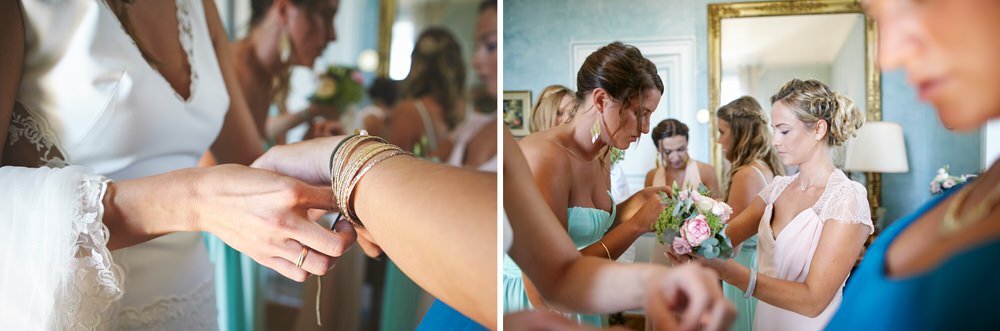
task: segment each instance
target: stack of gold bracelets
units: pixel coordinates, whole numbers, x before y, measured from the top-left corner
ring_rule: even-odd
[[[375,165],[389,158],[410,153],[405,152],[397,146],[386,143],[383,138],[369,135],[365,130],[358,130],[353,134],[340,141],[333,151],[330,158],[330,174],[331,188],[340,208],[340,214],[331,229],[340,218],[344,218],[357,227],[364,227],[354,211],[352,200],[353,191],[361,177]],[[316,311],[317,325],[322,326],[320,307],[322,284],[321,276],[318,276],[316,299]],[[296,266],[301,266],[305,255],[303,254]],[[351,153],[357,148],[357,153]]]
[[[390,158],[401,155],[409,154],[397,146],[388,143],[381,137],[369,135],[365,130],[359,130],[339,142],[330,157],[330,172],[331,188],[340,208],[340,214],[355,226],[363,228],[363,224],[359,219],[353,207],[353,192],[360,179],[375,165]]]

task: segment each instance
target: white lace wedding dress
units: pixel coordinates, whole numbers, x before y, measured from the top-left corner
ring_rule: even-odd
[[[201,0],[177,0],[180,40],[191,68],[191,96],[185,101],[145,59],[104,0],[23,0],[26,48],[24,71],[16,100],[24,109],[12,114],[7,147],[22,143],[35,147],[45,168],[0,167],[0,330],[209,330],[218,328],[213,273],[200,233],[175,233],[110,253],[106,246],[109,232],[102,222],[103,209],[101,201],[108,180],[127,180],[194,166],[219,133],[229,101],[208,30]]]

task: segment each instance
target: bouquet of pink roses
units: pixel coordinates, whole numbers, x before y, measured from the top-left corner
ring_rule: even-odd
[[[680,189],[674,182],[669,196],[661,192],[660,196],[666,205],[665,209],[660,215],[653,227],[657,234],[658,241],[662,244],[669,242],[674,252],[678,254],[687,254],[694,253],[707,258],[731,258],[734,253],[731,242],[724,232],[728,221],[732,215],[732,208],[724,202],[717,201],[708,197],[706,188],[702,185],[695,189]]]

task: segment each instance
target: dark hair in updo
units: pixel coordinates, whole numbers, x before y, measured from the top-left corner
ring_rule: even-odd
[[[275,0],[251,0],[251,10],[250,25],[253,26],[257,24],[262,19],[273,4]],[[317,1],[315,0],[290,0],[289,2],[294,5],[309,8],[313,8]]]
[[[578,107],[583,107],[585,96],[598,88],[602,88],[614,99],[622,103],[622,109],[627,109],[636,98],[641,105],[643,94],[646,90],[655,88],[662,94],[664,90],[664,86],[653,63],[642,55],[638,48],[616,41],[600,48],[588,56],[578,72],[576,96]],[[581,113],[578,108],[577,114]]]
[[[689,130],[687,125],[675,119],[665,119],[658,124],[652,131],[651,137],[653,140],[655,146],[658,150],[660,142],[662,139],[680,135],[684,137],[687,141],[689,138]]]

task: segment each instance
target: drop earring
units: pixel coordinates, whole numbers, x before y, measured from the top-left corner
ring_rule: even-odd
[[[287,64],[289,60],[291,51],[290,47],[290,43],[287,32],[282,32],[279,37],[279,58],[282,64]]]
[[[591,129],[591,133],[592,143],[595,144],[599,137],[601,132],[600,120],[599,116],[594,122]]]

